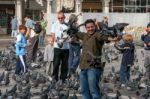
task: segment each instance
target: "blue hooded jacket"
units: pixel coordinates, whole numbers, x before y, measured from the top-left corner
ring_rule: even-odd
[[[25,35],[23,33],[19,33],[19,35],[17,35],[17,40],[15,45],[16,47],[16,54],[17,56],[21,55],[25,55],[26,53],[26,49],[27,41]]]

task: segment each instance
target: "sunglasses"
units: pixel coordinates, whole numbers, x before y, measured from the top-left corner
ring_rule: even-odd
[[[64,17],[58,17],[58,19],[64,19]]]

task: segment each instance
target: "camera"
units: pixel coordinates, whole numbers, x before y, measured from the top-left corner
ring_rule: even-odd
[[[94,57],[90,60],[87,60],[88,63],[90,63],[90,67],[96,67],[100,65],[100,62],[101,58],[99,57]]]

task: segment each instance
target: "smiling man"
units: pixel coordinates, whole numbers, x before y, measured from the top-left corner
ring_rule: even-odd
[[[91,19],[88,19],[85,23],[85,27],[87,32],[86,33],[82,33],[80,32],[76,33],[76,36],[83,41],[83,46],[80,64],[80,70],[81,68],[80,76],[80,80],[81,92],[83,96],[83,99],[101,99],[99,84],[100,79],[103,73],[103,69],[104,69],[102,64],[101,63],[101,59],[100,57],[102,53],[102,48],[104,43],[102,42],[107,41],[116,41],[117,39],[118,38],[113,38],[103,35],[102,33],[96,32],[95,22]]]

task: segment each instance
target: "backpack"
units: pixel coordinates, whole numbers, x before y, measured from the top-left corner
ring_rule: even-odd
[[[35,23],[34,26],[34,32],[38,34],[42,31],[41,25],[39,23]]]

